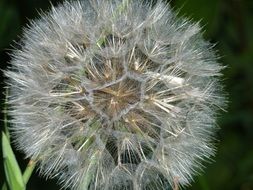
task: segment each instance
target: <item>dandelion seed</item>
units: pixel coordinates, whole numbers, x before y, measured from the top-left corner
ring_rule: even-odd
[[[10,91],[9,101],[12,126],[11,130],[18,148],[25,152],[26,156],[37,161],[40,173],[48,177],[57,177],[64,188],[79,190],[114,190],[141,190],[148,189],[157,190],[173,188],[177,189],[190,183],[193,177],[202,167],[202,162],[214,154],[214,149],[211,142],[215,130],[217,110],[224,109],[225,102],[220,81],[222,66],[218,64],[212,45],[202,39],[199,25],[178,17],[168,5],[160,1],[152,5],[139,1],[123,0],[97,1],[93,0],[77,1],[62,3],[43,15],[24,30],[24,35],[20,43],[21,49],[14,51],[11,66],[5,73]]]

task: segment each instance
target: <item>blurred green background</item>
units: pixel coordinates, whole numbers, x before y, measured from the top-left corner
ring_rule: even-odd
[[[192,186],[185,189],[194,190],[253,190],[253,0],[170,0],[171,6],[178,10],[180,15],[187,16],[202,23],[205,38],[216,44],[216,48],[221,56],[220,62],[228,67],[223,72],[225,89],[228,93],[229,105],[227,111],[220,116],[219,121],[220,130],[217,135],[217,155],[213,158],[214,162],[208,164],[201,176],[195,177],[195,181]],[[10,59],[9,53],[14,40],[18,41],[20,35],[22,35],[22,27],[26,25],[30,19],[38,18],[38,12],[41,10],[47,10],[51,7],[49,0],[0,0],[0,68],[5,70]],[[59,190],[55,180],[47,180],[38,176],[37,172],[32,175],[26,190],[40,190],[44,189],[53,190]],[[22,168],[25,167],[28,161],[23,159],[24,155],[19,152],[15,152]],[[1,159],[0,178],[0,185],[4,180],[3,165]],[[1,75],[1,91],[4,92],[3,85],[3,78]],[[1,102],[2,104],[5,96],[1,92]],[[61,1],[50,1],[55,5]]]

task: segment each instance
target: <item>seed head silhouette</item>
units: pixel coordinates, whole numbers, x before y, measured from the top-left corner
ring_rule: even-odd
[[[45,176],[58,178],[63,187],[78,190],[124,190],[166,190],[172,188],[176,179],[179,186],[184,186],[190,183],[193,177],[202,167],[202,163],[215,153],[212,143],[216,125],[217,110],[224,108],[225,104],[220,78],[223,67],[217,61],[217,57],[212,45],[203,39],[199,24],[177,16],[168,5],[161,1],[151,4],[139,1],[123,0],[98,1],[94,0],[65,2],[46,13],[41,13],[41,18],[34,21],[25,30],[18,49],[14,50],[12,55],[11,66],[5,73],[8,79],[7,84],[10,89],[9,103],[13,137],[18,148],[25,152],[26,156],[37,161],[40,173]]]

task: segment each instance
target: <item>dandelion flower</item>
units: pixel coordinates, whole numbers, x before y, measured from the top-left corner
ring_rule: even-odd
[[[12,54],[11,66],[5,73],[10,91],[9,103],[13,137],[17,146],[30,158],[36,161],[41,174],[51,178],[56,177],[64,188],[79,190],[124,190],[166,190],[173,187],[176,179],[179,186],[189,185],[194,175],[201,170],[203,161],[208,160],[214,153],[212,142],[216,126],[217,111],[225,106],[220,79],[222,66],[218,64],[216,55],[212,45],[203,39],[199,24],[177,16],[168,5],[160,1],[152,4],[140,1],[122,0],[99,1],[94,0],[80,1],[63,2],[46,13],[41,13],[41,18],[34,21],[25,30],[19,46]]]

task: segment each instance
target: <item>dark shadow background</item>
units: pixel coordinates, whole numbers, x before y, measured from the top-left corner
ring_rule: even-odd
[[[223,71],[224,79],[225,89],[229,95],[229,105],[226,113],[223,113],[219,120],[220,129],[217,135],[219,142],[217,145],[217,152],[213,163],[206,164],[206,168],[201,176],[195,177],[195,181],[192,186],[185,189],[194,190],[253,190],[253,0],[170,0],[171,6],[180,11],[180,15],[189,16],[197,21],[201,20],[205,38],[216,44],[216,48],[221,56],[220,62],[228,67]],[[9,53],[14,40],[18,40],[22,32],[22,27],[26,25],[30,19],[38,18],[38,11],[43,10],[47,10],[51,7],[49,0],[0,0],[0,68],[5,70],[10,59]],[[28,184],[27,190],[41,190],[45,189],[52,190],[59,190],[59,188],[54,180],[48,180],[38,177],[38,173],[34,173]],[[24,168],[27,162],[24,158],[23,154],[16,152],[20,165]],[[1,160],[0,179],[2,185],[4,178],[3,168]],[[3,85],[3,75],[0,76],[1,91],[4,92]],[[1,103],[3,103],[4,95],[0,93]],[[61,2],[52,0],[52,5]]]

